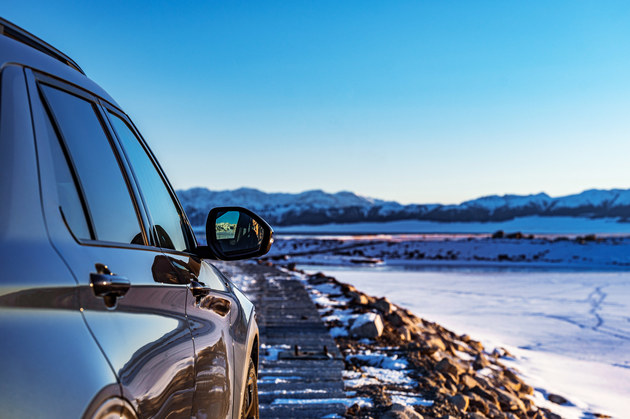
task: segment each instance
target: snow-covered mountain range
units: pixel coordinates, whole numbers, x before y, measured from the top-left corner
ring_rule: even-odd
[[[204,225],[208,211],[216,206],[244,206],[258,213],[271,223],[278,226],[339,223],[372,222],[407,220],[421,220],[447,222],[477,222],[504,221],[527,216],[566,216],[596,218],[616,218],[622,222],[630,222],[630,189],[588,190],[577,194],[553,198],[544,193],[532,195],[494,195],[463,202],[458,205],[420,204],[404,205],[394,202],[363,197],[350,192],[327,193],[318,189],[295,194],[285,193],[266,193],[255,189],[245,188],[229,191],[212,191],[205,188],[194,188],[176,191],[192,224],[196,226]]]

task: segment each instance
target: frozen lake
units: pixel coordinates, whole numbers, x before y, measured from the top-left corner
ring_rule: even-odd
[[[514,364],[536,388],[563,395],[573,403],[575,407],[559,408],[564,417],[583,417],[584,410],[607,413],[619,418],[630,417],[630,272],[505,271],[475,269],[409,270],[373,267],[357,268],[326,266],[300,266],[308,272],[322,271],[371,295],[384,296],[428,320],[437,322],[458,333],[466,333],[490,346],[503,346],[518,357]]]

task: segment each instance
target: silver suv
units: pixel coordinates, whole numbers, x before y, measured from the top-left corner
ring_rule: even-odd
[[[0,19],[0,278],[0,404],[2,417],[91,418],[177,417],[220,418],[258,417],[256,378],[258,361],[258,331],[252,303],[206,259],[234,260],[264,255],[272,244],[272,229],[260,217],[243,208],[215,208],[209,213],[206,231],[208,245],[200,246],[165,174],[131,120],[105,91],[85,76],[79,65],[55,48],[9,22]]]

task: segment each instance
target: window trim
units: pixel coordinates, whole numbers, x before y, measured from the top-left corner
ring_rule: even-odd
[[[57,137],[49,141],[58,141],[63,155],[78,195],[86,220],[88,230],[91,238],[90,241],[95,240],[96,235],[93,223],[92,215],[86,201],[83,186],[79,180],[75,166],[67,148],[65,140],[61,132],[59,123],[51,109],[52,107],[39,85],[37,83],[37,93],[43,106],[43,112],[49,119],[48,123],[52,126],[52,129]],[[61,206],[59,206],[59,210],[66,226],[75,240],[80,243],[87,240],[77,237],[71,228]]]
[[[92,239],[81,239],[75,236],[73,232],[68,229],[72,237],[81,245],[103,247],[128,248],[146,250],[155,250],[148,237],[147,230],[148,223],[143,210],[138,203],[138,198],[136,186],[129,177],[129,172],[126,159],[122,157],[117,139],[112,137],[112,132],[109,128],[109,122],[106,118],[101,105],[101,99],[91,93],[78,88],[65,82],[36,71],[32,70],[37,91],[33,93],[40,98],[43,113],[49,118],[66,159],[85,214]],[[66,141],[59,127],[59,122],[54,115],[52,107],[41,88],[42,85],[51,87],[86,101],[92,106],[96,116],[109,143],[127,188],[143,239],[144,244],[138,244],[100,240],[96,239],[94,225],[91,213],[87,204],[83,187],[78,177],[75,164],[68,150]]]

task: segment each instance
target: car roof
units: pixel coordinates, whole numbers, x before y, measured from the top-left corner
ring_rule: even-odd
[[[49,44],[39,38],[16,25],[0,17],[0,34],[7,36],[42,52],[74,68],[83,74],[85,74],[75,61]]]
[[[118,107],[116,103],[107,92],[86,76],[83,71],[74,60],[42,40],[0,17],[0,70],[7,65],[16,64],[30,68],[64,80],[73,84],[96,95]]]

